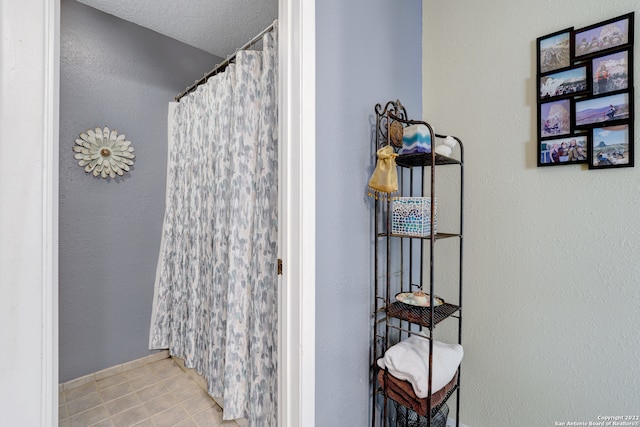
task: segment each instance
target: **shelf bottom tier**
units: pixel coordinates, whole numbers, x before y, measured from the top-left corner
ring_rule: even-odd
[[[446,404],[441,405],[437,413],[432,415],[430,425],[427,418],[420,415],[408,408],[392,400],[390,400],[395,407],[395,427],[447,427],[447,422],[449,411],[448,405]]]
[[[379,391],[384,393],[390,399],[415,412],[419,415],[426,418],[429,413],[431,417],[435,416],[440,409],[458,388],[457,382],[458,376],[457,372],[449,383],[442,388],[431,395],[431,408],[429,411],[428,398],[418,398],[415,394],[411,385],[408,381],[401,380],[396,378],[382,369],[380,369],[377,376],[379,387]]]

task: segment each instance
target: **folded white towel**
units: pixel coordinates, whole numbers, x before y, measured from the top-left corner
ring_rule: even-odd
[[[382,368],[388,370],[390,374],[399,379],[409,381],[412,385],[414,392],[418,398],[426,398],[428,393],[429,357],[429,339],[417,336],[412,336],[388,349],[383,358],[378,359],[377,363]],[[458,344],[448,344],[433,340],[433,359],[432,394],[444,387],[453,378],[463,357],[463,347]]]

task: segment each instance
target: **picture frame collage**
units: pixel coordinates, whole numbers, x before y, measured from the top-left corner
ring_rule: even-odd
[[[633,92],[633,43],[634,13],[633,12],[576,30],[572,27],[537,38],[537,102],[538,166],[552,166],[587,163],[589,169],[634,167],[634,150],[633,135],[634,123]]]

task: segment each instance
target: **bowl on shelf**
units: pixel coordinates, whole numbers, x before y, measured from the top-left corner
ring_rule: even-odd
[[[416,291],[414,292],[403,292],[396,294],[396,300],[409,305],[421,307],[430,307],[431,298],[429,294],[421,291]],[[445,301],[439,297],[434,295],[434,305],[437,306],[442,305]]]

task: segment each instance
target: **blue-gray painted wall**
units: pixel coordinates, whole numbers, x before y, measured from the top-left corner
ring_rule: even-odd
[[[370,312],[373,277],[372,202],[366,195],[366,188],[374,163],[372,140],[375,104],[400,98],[412,118],[421,119],[422,91],[422,2],[418,0],[320,0],[316,2],[317,50],[316,64],[317,127],[316,300],[316,427],[370,425],[370,408],[369,353],[371,334]]]
[[[148,336],[155,272],[163,218],[166,169],[167,102],[222,59],[149,30],[106,14],[72,0],[61,0],[60,128],[59,319],[60,383],[97,371],[148,355]],[[86,129],[106,126],[123,133],[132,142],[137,157],[132,171],[123,178],[104,180],[86,174],[73,157],[74,140]]]
[[[70,0],[62,0],[61,67],[60,188],[60,382],[147,355],[147,339],[154,274],[162,220],[166,158],[166,102],[220,59]],[[316,426],[368,425],[370,413],[369,390],[370,297],[372,278],[371,202],[366,196],[366,186],[374,160],[371,142],[374,104],[400,98],[412,117],[421,117],[421,1],[362,0],[352,1],[325,0],[317,3],[317,237]],[[85,129],[106,124],[122,132],[133,142],[138,157],[132,173],[125,179],[106,182],[86,175],[72,157],[73,140]]]

